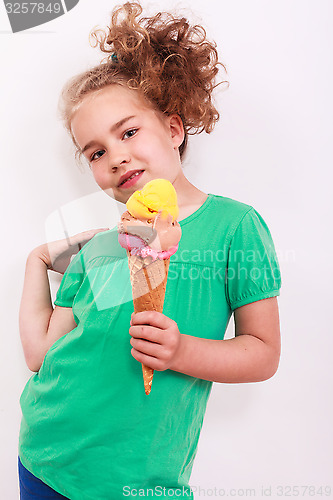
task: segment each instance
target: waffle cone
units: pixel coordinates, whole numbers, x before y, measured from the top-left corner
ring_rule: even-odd
[[[131,254],[127,251],[134,307],[134,312],[139,312],[152,310],[160,312],[163,312],[163,308],[167,279],[170,259],[156,259],[154,262],[151,256],[143,257]],[[154,370],[148,367],[142,363],[142,367],[145,391],[146,395],[150,394]]]

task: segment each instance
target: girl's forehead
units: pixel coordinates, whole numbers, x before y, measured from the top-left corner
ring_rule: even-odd
[[[160,121],[164,123],[165,115],[159,110],[142,95],[140,91],[123,87],[117,84],[113,84],[96,91],[91,92],[84,97],[72,115],[71,123],[72,129],[77,127],[83,118],[84,122],[93,120],[99,123],[111,120],[120,120],[126,116],[131,116],[146,120]]]
[[[89,132],[92,127],[95,131],[111,124],[115,124],[129,117],[138,118],[147,123],[156,122],[164,122],[165,116],[154,106],[146,99],[142,95],[139,91],[128,89],[119,85],[115,84],[89,93],[82,100],[72,116],[71,123],[71,128],[74,135],[81,137],[76,137],[77,140]]]
[[[83,99],[82,104],[86,102],[92,104],[109,105],[114,107],[132,107],[142,111],[147,110],[152,110],[153,108],[152,104],[141,94],[139,90],[129,89],[117,84],[114,84],[90,93]]]

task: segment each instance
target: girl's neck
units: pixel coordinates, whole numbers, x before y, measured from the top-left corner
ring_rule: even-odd
[[[189,216],[201,207],[206,200],[208,195],[196,187],[182,174],[181,176],[177,178],[173,184],[177,192],[177,197],[178,201],[179,211],[178,221],[182,220]]]

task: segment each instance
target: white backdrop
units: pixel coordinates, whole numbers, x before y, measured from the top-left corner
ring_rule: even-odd
[[[328,0],[205,0],[187,0],[178,4],[173,0],[161,0],[154,2],[142,2],[149,12],[177,7],[196,22],[203,23],[211,37],[217,41],[221,61],[227,66],[230,88],[216,96],[221,118],[213,133],[191,137],[185,170],[190,180],[203,191],[227,196],[251,205],[263,216],[271,231],[279,257],[283,283],[279,299],[282,340],[282,355],[278,373],[268,381],[252,384],[214,384],[206,415],[190,485],[202,489],[195,498],[232,496],[239,497],[269,496],[275,498],[294,496],[325,498],[328,491],[319,487],[333,486],[332,473],[332,360],[333,338],[331,314],[332,284],[332,201],[332,66],[331,61],[333,4]],[[17,457],[18,435],[21,416],[19,397],[31,373],[26,366],[19,337],[18,318],[26,258],[30,250],[64,229],[58,224],[60,208],[70,234],[93,227],[105,227],[112,223],[106,195],[98,189],[87,167],[81,171],[75,163],[72,144],[57,116],[57,103],[60,90],[69,77],[100,61],[99,51],[89,46],[88,34],[95,25],[106,26],[115,1],[111,0],[80,0],[79,4],[66,15],[44,25],[21,33],[11,34],[4,7],[0,5],[1,87],[1,191],[2,236],[1,255],[1,306],[0,499],[18,499]],[[50,272],[53,295],[60,282],[60,277]],[[227,335],[233,335],[232,320]],[[309,488],[288,490],[296,486]]]

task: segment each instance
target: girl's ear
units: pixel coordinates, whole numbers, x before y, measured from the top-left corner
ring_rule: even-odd
[[[169,127],[171,135],[171,138],[175,149],[178,149],[181,144],[183,143],[185,135],[183,123],[181,117],[177,114],[173,114],[168,117],[169,121]]]

